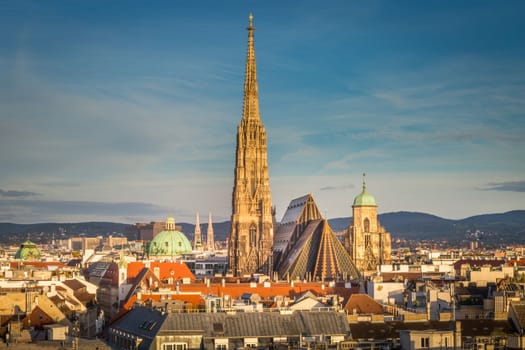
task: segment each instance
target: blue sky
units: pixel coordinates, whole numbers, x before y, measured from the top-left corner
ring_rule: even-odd
[[[312,192],[323,214],[331,218],[351,215],[352,200],[360,191],[363,171],[367,174],[368,191],[377,198],[379,212],[418,211],[453,218],[525,208],[525,29],[523,1],[221,1],[4,1],[0,3],[0,221],[21,223],[44,222],[107,221],[130,222],[161,220],[172,213],[178,221],[193,222],[197,211],[202,214],[201,222],[211,211],[216,222],[230,219],[236,128],[241,116],[248,15],[253,11],[261,114],[267,133],[272,196],[279,220],[291,199]]]

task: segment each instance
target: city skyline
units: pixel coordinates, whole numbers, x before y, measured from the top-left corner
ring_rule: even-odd
[[[14,223],[97,221],[133,222],[163,220],[170,212],[178,222],[194,222],[196,212],[212,212],[215,223],[230,219],[235,155],[235,133],[241,118],[248,15],[253,12],[261,118],[267,130],[270,185],[279,221],[290,200],[311,192],[325,217],[350,216],[353,198],[361,192],[362,173],[366,173],[367,187],[378,203],[378,212],[420,211],[452,219],[525,208],[525,117],[525,27],[521,19],[525,4],[519,1],[462,3],[452,2],[358,2],[336,1],[325,4],[305,0],[299,7],[289,3],[248,1],[179,3],[163,2],[55,2],[51,5],[30,1],[13,1],[0,4],[0,85],[1,124],[0,221]]]

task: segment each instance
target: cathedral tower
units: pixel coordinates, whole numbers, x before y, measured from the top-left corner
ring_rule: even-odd
[[[266,138],[266,132],[259,115],[258,86],[256,76],[256,61],[255,57],[253,16],[249,15],[247,56],[245,74],[243,110],[242,118],[237,130],[236,162],[234,174],[234,184],[232,198],[232,205],[231,228],[229,242],[229,269],[236,277],[257,272],[270,273],[273,236],[273,221],[271,195],[269,181]]]

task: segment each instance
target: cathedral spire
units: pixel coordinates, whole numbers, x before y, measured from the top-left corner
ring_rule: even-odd
[[[247,27],[248,33],[248,43],[246,64],[245,73],[244,93],[243,114],[242,120],[260,120],[258,94],[258,87],[256,73],[256,64],[254,42],[254,34],[255,28],[253,25],[253,15],[249,14],[249,26]]]
[[[232,208],[231,227],[229,243],[229,269],[236,276],[261,272],[270,274],[273,237],[273,214],[269,181],[266,136],[266,132],[259,113],[258,89],[256,75],[253,16],[250,14],[248,30],[248,44],[245,76],[243,110],[242,118],[237,129],[237,141],[233,191],[232,196]]]
[[[195,224],[194,237],[194,250],[202,250],[202,237],[200,223],[199,213],[197,211],[196,216]]]
[[[208,250],[212,252],[215,250],[214,234],[212,222],[212,216],[210,211],[209,214],[208,218],[207,237],[207,242]]]

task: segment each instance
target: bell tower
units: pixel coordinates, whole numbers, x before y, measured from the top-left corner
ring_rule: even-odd
[[[347,246],[352,254],[352,259],[360,272],[373,271],[380,265],[390,263],[391,259],[391,236],[379,222],[377,212],[377,206],[375,198],[367,191],[365,179],[365,174],[363,174],[363,180],[362,191],[354,200],[352,207],[352,222],[349,228],[347,238],[345,239]]]
[[[234,174],[234,182],[232,198],[232,207],[231,226],[229,242],[229,271],[237,276],[259,272],[270,275],[273,238],[273,216],[268,168],[266,134],[265,128],[261,121],[259,110],[258,87],[256,76],[256,61],[255,57],[253,16],[250,14],[249,18],[247,55],[245,73],[243,111],[242,118],[237,130],[236,160]]]

